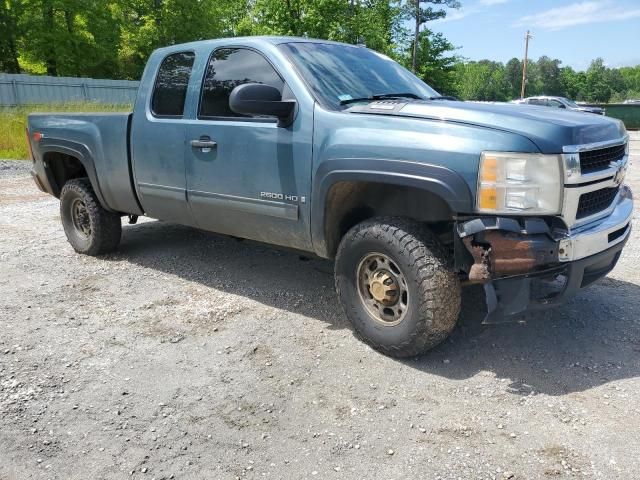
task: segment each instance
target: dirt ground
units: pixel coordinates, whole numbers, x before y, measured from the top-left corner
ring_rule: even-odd
[[[0,479],[313,479],[426,479],[640,478],[640,228],[636,228],[616,270],[565,306],[533,318],[527,325],[497,325],[478,332],[459,327],[450,340],[423,358],[400,361],[376,353],[355,338],[335,301],[331,263],[153,220],[125,227],[120,252],[101,258],[78,256],[68,245],[60,224],[57,200],[37,192],[24,163],[0,162]],[[640,193],[640,157],[633,158],[628,181]],[[463,323],[480,322],[481,314],[466,307]]]

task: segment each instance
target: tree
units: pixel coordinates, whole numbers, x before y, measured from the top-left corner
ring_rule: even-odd
[[[619,69],[619,70],[624,82],[624,89],[636,92],[640,92],[640,65],[633,67],[623,67]]]
[[[560,80],[562,87],[563,96],[573,99],[580,100],[584,100],[585,80],[584,72],[576,72],[570,67],[562,67],[560,74]]]
[[[421,26],[430,21],[446,17],[446,11],[442,8],[435,8],[430,5],[445,6],[451,8],[459,8],[461,5],[458,0],[407,0],[405,8],[409,17],[413,19],[414,25],[413,41],[412,64],[412,72],[417,72],[418,45],[420,42],[420,32]],[[425,3],[429,6],[422,7]]]
[[[499,62],[495,62],[487,60],[482,60],[477,62],[468,62],[458,64],[455,69],[455,87],[458,96],[465,100],[498,101],[505,101],[509,99],[509,93],[510,87],[505,74],[504,65]]]
[[[563,90],[560,75],[560,67],[561,61],[557,59],[552,59],[546,56],[541,56],[536,63],[537,69],[537,76],[539,80],[539,85],[540,93],[553,96],[562,96]]]
[[[154,49],[164,46],[222,36],[224,31],[221,18],[217,13],[229,4],[225,1],[159,0],[116,0],[113,5],[121,30],[118,51],[118,61],[124,78],[139,78],[148,57]]]
[[[586,93],[585,91],[586,100],[592,102],[600,102],[605,103],[609,101],[613,92],[610,85],[608,83],[608,70],[602,58],[597,58],[592,61],[586,73]]]
[[[0,72],[139,79],[149,55],[158,47],[208,38],[263,34],[288,35],[329,39],[354,44],[364,44],[399,61],[440,92],[468,99],[498,101],[518,98],[521,86],[522,62],[514,57],[505,64],[488,60],[469,62],[457,57],[454,46],[441,34],[424,27],[427,22],[446,17],[446,8],[460,8],[459,0],[0,0]],[[526,91],[528,95],[544,94],[559,95],[592,102],[616,101],[640,97],[640,67],[608,68],[602,59],[595,59],[585,73],[563,66],[560,60],[543,56],[528,64],[528,80]]]
[[[508,86],[508,97],[512,99],[515,98],[519,98],[521,90],[522,74],[522,61],[515,57],[510,59],[505,66],[505,81]]]
[[[18,49],[17,42],[19,31],[18,33],[17,19],[19,15],[20,4],[14,0],[0,0],[0,31],[4,32],[0,40],[0,71],[4,71],[8,73],[21,73],[18,56]]]
[[[432,87],[443,94],[452,95],[456,93],[453,87],[454,70],[455,66],[458,61],[458,56],[451,54],[457,49],[454,45],[446,39],[442,33],[435,33],[428,29],[426,29],[420,32],[417,53],[417,69],[416,74],[424,81]],[[411,55],[405,58],[405,63],[411,59]],[[411,52],[416,51],[411,44]]]
[[[241,35],[269,34],[274,35],[287,35],[329,39],[355,44],[361,43],[386,54],[393,54],[395,38],[401,26],[401,12],[398,0],[314,0],[257,0],[253,3],[249,4],[243,18],[238,22],[236,32]]]
[[[89,76],[108,76],[117,71],[117,43],[119,39],[119,30],[109,8],[92,0],[23,0],[21,14],[18,22],[19,30],[25,32],[18,41],[20,54],[19,59],[27,71],[34,73],[46,73],[50,75]]]

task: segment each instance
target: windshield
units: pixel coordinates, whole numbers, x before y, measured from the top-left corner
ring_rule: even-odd
[[[371,99],[376,96],[383,97],[391,97],[393,93],[403,97],[427,99],[433,97],[439,97],[438,93],[411,73],[389,58],[363,47],[323,43],[298,42],[283,44],[279,46],[290,58],[319,101],[325,106],[334,110],[347,109],[354,99]]]
[[[579,107],[576,103],[571,100],[564,97],[561,97],[562,100],[569,106],[573,108],[579,108]]]

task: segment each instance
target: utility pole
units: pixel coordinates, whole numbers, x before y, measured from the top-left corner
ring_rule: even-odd
[[[520,99],[523,99],[525,95],[526,77],[527,71],[528,53],[528,49],[529,41],[533,36],[528,29],[525,36],[525,52],[523,66],[522,80],[521,95]]]

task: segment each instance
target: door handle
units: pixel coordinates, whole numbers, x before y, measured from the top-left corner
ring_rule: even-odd
[[[190,141],[192,148],[200,148],[204,153],[208,152],[217,147],[217,142],[213,141],[208,137],[202,137],[199,139]]]

